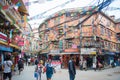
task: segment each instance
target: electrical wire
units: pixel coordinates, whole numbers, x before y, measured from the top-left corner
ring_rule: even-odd
[[[89,17],[97,12],[101,11],[102,9],[109,5],[112,1],[110,0],[105,0],[107,1],[102,0],[104,1],[100,4],[99,4],[100,0],[98,3],[99,5],[96,7],[98,7],[98,11],[95,12],[88,17],[82,21],[75,26],[78,27],[79,27],[80,24],[86,20],[87,20],[87,18],[89,18]],[[67,33],[65,32],[63,35],[65,35]],[[87,11],[83,13],[84,15]],[[110,2],[109,3],[109,1],[110,1]],[[48,47],[48,46],[47,45],[47,47]]]
[[[52,8],[45,11],[40,14],[37,14],[37,15],[30,18],[31,19],[32,19],[37,16],[42,16],[47,13],[47,12],[55,9],[62,6],[63,4],[65,7],[66,3],[67,3],[67,4],[71,2],[71,0],[69,0],[59,5]]]

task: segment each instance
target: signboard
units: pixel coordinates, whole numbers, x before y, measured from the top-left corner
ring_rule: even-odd
[[[18,45],[19,46],[24,46],[24,38],[19,36],[18,34],[16,37],[15,35],[15,41]]]
[[[0,33],[0,39],[1,41],[5,41],[6,43],[7,39],[7,35],[1,32]]]
[[[18,43],[19,46],[24,46],[24,41],[21,41],[19,42]]]
[[[50,53],[48,54],[60,54],[60,50],[50,50]]]
[[[81,54],[96,54],[96,48],[81,48]]]
[[[56,60],[53,60],[51,64],[52,64],[52,66],[56,69],[54,70],[59,71],[61,68],[61,62]]]
[[[0,45],[0,50],[2,51],[6,51],[13,52],[13,48]]]
[[[70,49],[65,49],[64,52],[79,52],[79,49],[77,48],[68,48]]]

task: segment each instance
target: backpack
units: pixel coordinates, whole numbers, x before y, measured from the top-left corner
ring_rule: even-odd
[[[37,59],[35,61],[35,65],[37,65],[39,63]]]
[[[18,62],[18,66],[21,67],[23,67],[23,63],[22,60],[19,60]]]

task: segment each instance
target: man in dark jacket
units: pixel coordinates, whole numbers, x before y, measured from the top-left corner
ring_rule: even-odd
[[[19,74],[19,76],[21,72],[24,68],[24,66],[22,58],[20,58],[18,62],[18,66]]]
[[[76,71],[75,65],[72,57],[74,56],[72,55],[70,55],[70,59],[68,65],[69,74],[70,80],[74,80],[75,79]]]

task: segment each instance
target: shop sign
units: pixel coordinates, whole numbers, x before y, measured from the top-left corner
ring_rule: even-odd
[[[20,46],[24,46],[24,38],[23,38],[18,35],[15,37],[15,42]]]
[[[17,44],[20,46],[24,46],[24,41],[21,41]]]
[[[81,54],[96,54],[96,48],[81,48]]]
[[[0,50],[2,51],[6,51],[13,52],[13,48],[0,45]]]
[[[51,63],[55,68],[56,71],[59,71],[61,68],[61,62],[56,60],[53,60]]]
[[[50,54],[59,54],[60,52],[60,50],[50,50]]]
[[[6,41],[7,39],[7,35],[1,32],[0,33],[0,38],[2,41]]]
[[[72,48],[75,48],[73,49],[77,48],[77,45],[76,44],[72,44]]]
[[[0,34],[0,40],[3,41],[7,41],[7,35],[2,33],[1,31]]]
[[[68,48],[70,49],[65,49],[64,52],[79,52],[79,49],[77,48]]]

